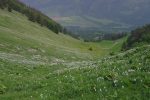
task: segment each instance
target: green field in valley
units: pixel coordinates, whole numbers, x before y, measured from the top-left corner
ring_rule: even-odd
[[[74,39],[69,36],[60,33],[58,35],[52,32],[46,28],[39,25],[35,23],[33,23],[27,20],[27,18],[19,13],[16,12],[10,13],[6,11],[0,10],[0,47],[1,45],[0,51],[2,52],[6,52],[15,54],[19,54],[23,56],[30,56],[39,55],[43,56],[48,57],[48,59],[54,56],[64,59],[65,59],[69,60],[67,58],[71,59],[71,57],[76,57],[73,59],[79,59],[79,58],[83,59],[87,58],[100,57],[106,55],[107,55],[113,48],[114,52],[119,51],[119,47],[123,44],[124,39],[122,39],[114,41],[103,41],[99,43],[89,43],[91,42],[86,43],[82,41]],[[94,49],[91,51],[88,49],[90,48]],[[114,49],[117,48],[116,50]]]
[[[92,100],[90,99],[97,100],[148,100],[150,97],[150,72],[150,46],[146,45],[141,47],[137,47],[130,50],[124,52],[120,52],[122,45],[126,38],[114,41],[88,42],[84,42],[63,34],[56,34],[46,28],[39,25],[35,23],[28,21],[26,17],[21,14],[14,11],[11,13],[5,10],[0,10],[0,100]],[[108,55],[113,52],[116,55]]]

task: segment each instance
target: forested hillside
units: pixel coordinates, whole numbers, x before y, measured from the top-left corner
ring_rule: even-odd
[[[150,24],[149,24],[147,25],[146,25],[142,27],[136,29],[132,31],[131,30],[131,35],[128,37],[127,42],[124,43],[123,48],[128,49],[132,48],[136,46],[141,46],[142,45],[149,44],[150,42]]]
[[[9,12],[13,12],[11,11],[14,10],[19,12],[23,14],[28,17],[29,20],[33,22],[35,22],[41,25],[42,26],[44,26],[56,33],[58,34],[60,32],[67,34],[69,34],[69,32],[67,32],[65,28],[64,28],[59,24],[54,21],[45,15],[43,14],[39,11],[33,8],[29,7],[22,3],[18,0],[0,0],[0,8],[3,9],[8,9]]]

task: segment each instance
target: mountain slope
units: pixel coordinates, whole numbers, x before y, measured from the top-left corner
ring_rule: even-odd
[[[41,26],[35,23],[28,21],[26,17],[21,14],[14,11],[12,12],[11,13],[5,10],[0,10],[0,45],[0,50],[6,52],[15,53],[23,55],[27,55],[31,57],[31,59],[34,55],[38,55],[42,56],[42,58],[46,57],[47,59],[51,59],[52,56],[55,56],[57,58],[67,59],[69,57],[71,60],[71,57],[76,57],[72,59],[83,58],[88,57],[93,58],[93,56],[98,57],[109,53],[112,49],[116,51],[117,50],[117,51],[120,49],[117,47],[121,47],[123,40],[119,40],[114,43],[116,43],[117,44],[111,47],[111,46],[114,42],[112,41],[104,41],[100,43],[86,43],[82,41],[74,39],[69,36],[61,34],[56,34],[49,30],[45,27],[41,27]],[[89,48],[93,48],[93,51],[90,51]],[[114,48],[118,48],[119,49],[116,49]]]
[[[14,10],[21,13],[25,15],[28,19],[29,20],[33,22],[35,22],[41,25],[42,26],[44,26],[51,30],[57,34],[60,32],[62,32],[66,34],[68,34],[68,32],[60,25],[45,15],[39,11],[37,10],[27,6],[23,3],[22,3],[18,0],[4,0],[6,1],[0,0],[0,8],[3,9],[8,9],[9,12],[13,12],[11,11]]]
[[[149,75],[150,69],[149,65],[150,59],[150,46],[143,46],[145,47],[136,48],[123,53],[119,54],[115,56],[97,60],[95,61],[87,61],[81,62],[83,61],[77,62],[67,63],[68,67],[64,69],[65,63],[54,65],[45,64],[47,65],[38,65],[23,63],[25,64],[15,62],[11,62],[7,60],[0,59],[0,71],[1,75],[0,82],[0,99],[5,100],[11,99],[20,100],[20,98],[23,100],[30,99],[34,99],[39,100],[43,99],[50,100],[48,99],[57,100],[71,99],[75,100],[84,99],[89,100],[94,99],[109,99],[113,100],[120,99],[125,100],[130,99],[145,100],[149,99],[150,80]]]
[[[78,24],[77,26],[82,28],[84,26],[83,23],[87,23],[86,26],[88,25],[90,28],[93,24],[95,28],[96,27],[97,27],[103,31],[110,32],[118,32],[126,30],[126,31],[130,30],[134,27],[145,24],[150,22],[149,18],[150,16],[150,10],[149,12],[150,6],[150,1],[148,0],[123,0],[125,1],[119,0],[93,0],[67,0],[41,0],[20,0],[22,1],[29,5],[41,10],[43,12],[54,19],[59,22],[65,26],[76,26],[74,25]],[[112,22],[107,24],[109,25],[102,24],[106,21],[110,21]],[[98,19],[95,21],[100,23],[95,23],[93,19]],[[77,21],[74,17],[78,19],[83,21]],[[87,17],[89,18],[93,18],[91,19],[87,19]],[[102,20],[97,20],[100,19]]]
[[[87,43],[75,39],[63,34],[56,34],[47,28],[40,25],[34,22],[29,21],[27,17],[22,14],[15,11],[9,12],[5,9],[1,10],[0,8],[0,74],[0,100],[39,100],[43,99],[48,100],[65,100],[72,99],[76,100],[83,99],[89,100],[102,99],[112,99],[110,100],[123,99],[123,100],[130,99],[145,100],[149,99],[150,80],[149,76],[150,68],[150,46],[147,45],[129,50],[123,53],[118,54],[113,56],[108,56],[109,53],[120,51],[121,46],[125,39],[121,39],[116,41],[103,41],[99,43],[93,43],[91,42]],[[96,57],[98,59],[91,59]],[[106,55],[109,57],[104,57]],[[98,58],[103,57],[105,58]]]
[[[118,0],[108,0],[110,1],[102,0],[94,0],[96,1],[90,0],[71,0],[73,1],[67,0],[46,0],[42,1],[40,0],[21,0],[31,5],[32,5],[37,8],[38,8],[47,13],[51,14],[55,16],[57,14],[61,16],[71,16],[69,15],[76,16],[81,16],[83,15],[88,16],[92,16],[98,18],[106,18],[106,19],[110,18],[114,20],[121,20],[122,22],[138,24],[137,23],[145,23],[150,20],[148,18],[149,15],[150,17],[148,8],[149,10],[150,1],[148,0],[124,0],[126,1]],[[141,20],[142,19],[144,20]]]
[[[150,24],[146,25],[142,27],[136,29],[132,31],[130,36],[128,38],[126,42],[124,43],[123,48],[125,49],[129,49],[134,47],[139,46],[146,44],[149,44],[150,42]]]

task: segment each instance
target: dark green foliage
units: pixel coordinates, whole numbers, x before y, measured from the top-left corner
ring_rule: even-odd
[[[28,19],[33,22],[37,21],[36,20],[36,18],[34,14],[34,13],[30,13],[28,16]]]
[[[93,48],[91,47],[90,46],[89,51],[93,51]]]
[[[148,25],[146,25],[140,28],[138,28],[132,31],[130,36],[128,37],[127,42],[126,41],[123,45],[123,49],[129,49],[137,45],[142,45],[146,43],[147,44],[149,44],[150,42],[150,24]]]
[[[0,83],[0,95],[5,93],[6,91],[6,86],[4,86],[4,85]]]
[[[0,0],[0,8],[3,9],[7,6],[7,0]]]
[[[45,15],[43,14],[39,11],[37,11],[37,10],[27,6],[19,1],[20,0],[0,0],[0,8],[2,9],[7,8],[9,12],[13,12],[11,11],[13,10],[17,11],[27,16],[30,21],[35,22],[36,22],[42,26],[44,26],[51,30],[57,34],[58,34],[60,31],[61,33],[64,28],[60,25]],[[65,34],[70,34],[66,29],[63,33],[65,32]]]
[[[8,7],[8,11],[11,12],[12,12],[12,11],[11,7]]]
[[[114,54],[115,56],[114,52],[110,52],[109,55],[113,56]]]

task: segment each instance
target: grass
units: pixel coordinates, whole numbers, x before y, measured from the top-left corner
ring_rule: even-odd
[[[16,12],[10,13],[4,10],[0,10],[0,100],[66,100],[108,100],[131,100],[129,99],[138,100],[148,100],[150,97],[150,77],[149,79],[150,73],[150,46],[148,45],[140,47],[135,48],[125,52],[119,53],[122,44],[126,39],[126,38],[114,41],[103,41],[98,43],[86,42],[74,39],[68,36],[61,34],[58,35],[50,31],[44,27],[42,27],[35,23],[28,21],[26,17]],[[117,54],[113,56],[107,56],[111,51]],[[93,48],[90,51],[89,48]]]
[[[83,62],[78,63],[74,63],[74,65],[70,67],[68,66],[65,71],[65,67],[64,63],[59,64],[55,65],[33,65],[16,63],[5,60],[0,59],[0,69],[1,73],[0,82],[0,92],[1,90],[0,98],[3,100],[18,100],[22,97],[22,100],[40,100],[42,99],[47,100],[51,99],[56,100],[64,100],[68,99],[75,100],[88,100],[95,99],[93,100],[102,99],[116,100],[117,99],[128,100],[132,99],[137,100],[148,100],[150,95],[149,88],[150,88],[149,84],[150,80],[149,76],[150,66],[149,68],[150,61],[149,57],[150,49],[149,45],[144,47],[138,48],[119,54],[115,56],[103,58],[96,61],[87,61],[82,64]]]
[[[59,35],[56,34],[47,29],[47,28],[39,26],[38,24],[28,21],[26,17],[16,12],[10,13],[6,11],[0,10],[0,47],[1,45],[0,51],[20,54],[24,56],[29,56],[33,55],[33,52],[30,51],[35,51],[34,54],[38,55],[42,55],[47,57],[56,56],[63,59],[71,59],[72,57],[76,57],[76,59],[80,59],[98,57],[106,55],[112,49],[110,45],[111,45],[116,42],[119,44],[114,46],[113,48],[117,47],[121,45],[123,41],[123,39],[119,40],[119,42],[117,41],[105,41],[98,43],[86,43],[82,41],[74,39],[69,36],[64,35],[60,33]],[[87,50],[91,47],[93,48],[93,51],[91,51]]]

